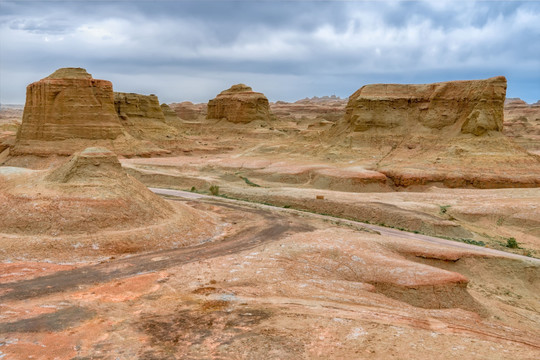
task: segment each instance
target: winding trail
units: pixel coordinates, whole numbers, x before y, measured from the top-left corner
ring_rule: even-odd
[[[536,264],[540,264],[540,259],[525,256],[483,247],[440,238],[426,235],[418,234],[391,228],[350,220],[340,218],[326,215],[322,215],[309,212],[250,202],[239,200],[223,198],[207,195],[177,190],[158,188],[149,188],[156,194],[188,199],[212,199],[223,203],[240,204],[248,206],[256,206],[261,209],[265,209],[287,213],[293,213],[318,219],[327,220],[343,224],[366,228],[384,235],[407,239],[412,239],[434,244],[442,245],[459,249],[470,250],[486,255],[503,257],[528,261]]]

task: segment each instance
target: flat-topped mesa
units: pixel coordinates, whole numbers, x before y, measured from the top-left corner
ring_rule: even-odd
[[[52,141],[70,139],[115,139],[123,133],[123,128],[115,112],[112,83],[108,81],[95,79],[82,68],[64,68],[56,71],[49,76],[27,86],[26,102],[21,126],[17,136],[17,141],[34,140]]]
[[[419,85],[403,84],[377,84],[364,86],[350,96],[346,110],[345,121],[352,127],[353,131],[361,132],[376,128],[383,129],[403,128],[404,131],[440,130],[444,128],[451,129],[456,135],[460,133],[467,134],[482,135],[490,131],[501,132],[503,125],[503,114],[506,91],[506,79],[502,76],[481,80],[455,81]]]
[[[243,84],[237,84],[222,92],[213,99],[208,102],[207,119],[225,119],[230,122],[237,123],[247,123],[258,120],[265,121],[271,120],[271,116],[268,99],[261,93],[252,91],[252,88]]]

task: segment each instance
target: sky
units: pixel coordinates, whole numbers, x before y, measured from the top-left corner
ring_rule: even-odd
[[[508,79],[507,97],[519,97],[530,103],[540,100],[540,1],[474,1],[470,0],[430,1],[259,1],[252,0],[142,1],[133,0],[94,1],[12,1],[0,0],[0,104],[24,104],[26,85],[45,77],[61,67],[83,67],[96,78],[112,81],[115,91],[156,94],[162,102],[205,102],[233,84],[244,83],[263,93],[272,101],[291,101],[314,96],[335,95],[346,98],[363,85],[375,83],[426,83],[455,80],[480,79],[503,75]]]

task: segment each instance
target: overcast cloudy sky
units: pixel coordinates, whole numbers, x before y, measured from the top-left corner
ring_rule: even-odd
[[[363,85],[371,83],[423,83],[462,79],[476,79],[505,74],[508,80],[508,97],[520,97],[531,103],[540,99],[540,1],[226,1],[94,1],[0,1],[0,103],[24,103],[26,85],[47,76],[59,67],[85,67],[95,78],[111,80],[116,91],[157,94],[162,102],[194,101],[205,102],[233,84],[243,82],[266,94],[269,99],[293,101],[308,96],[336,95],[346,97]]]

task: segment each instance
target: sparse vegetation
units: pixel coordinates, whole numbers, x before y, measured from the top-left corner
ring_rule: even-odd
[[[253,187],[259,187],[261,186],[251,181],[246,177],[240,176],[241,180],[242,178],[246,184]]]
[[[507,242],[505,246],[509,248],[514,248],[512,249],[519,248],[519,246],[515,238],[513,237],[509,237],[511,238],[507,238]]]
[[[443,206],[439,206],[440,210],[440,214],[442,215],[446,214],[449,207],[451,207],[451,205],[445,205]]]
[[[190,190],[190,192],[196,192],[197,190],[193,185]]]
[[[217,196],[219,195],[219,186],[215,185],[211,185],[213,186],[210,186],[209,190],[212,195]]]

